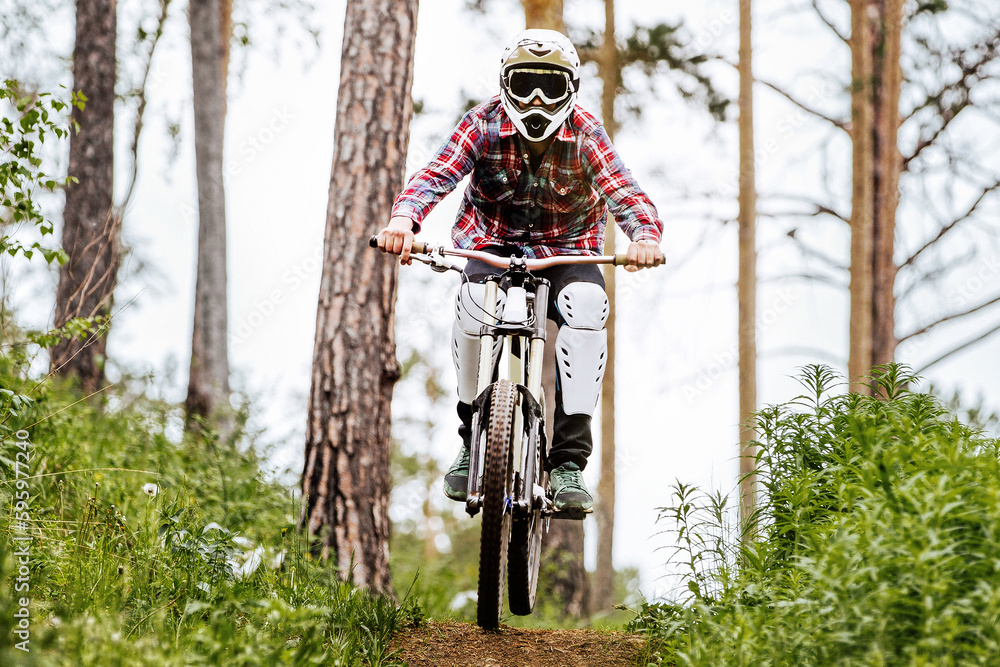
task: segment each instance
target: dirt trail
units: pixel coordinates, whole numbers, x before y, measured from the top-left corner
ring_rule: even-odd
[[[486,632],[474,625],[449,622],[431,622],[400,634],[392,646],[403,649],[400,658],[411,667],[629,667],[636,665],[636,659],[645,641],[638,635],[590,630],[543,630],[503,627],[498,632]]]

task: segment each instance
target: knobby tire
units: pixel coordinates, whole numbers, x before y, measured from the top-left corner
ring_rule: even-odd
[[[502,611],[503,593],[511,515],[505,505],[511,489],[512,450],[510,445],[518,392],[514,385],[506,380],[499,380],[494,386],[487,435],[483,481],[481,488],[483,500],[477,616],[477,624],[485,629],[492,630],[498,627]]]

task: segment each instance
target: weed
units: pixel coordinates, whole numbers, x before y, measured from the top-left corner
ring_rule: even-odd
[[[804,368],[801,378],[806,393],[791,402],[762,410],[757,419],[759,453],[756,465],[762,493],[753,528],[757,540],[743,545],[722,497],[677,484],[674,505],[663,510],[662,519],[671,522],[688,586],[683,604],[651,604],[641,608],[632,626],[653,638],[652,664],[717,665],[979,665],[1000,663],[1000,479],[1000,444],[959,421],[937,398],[910,390],[917,380],[902,365],[877,368],[872,380],[873,397],[833,393],[841,380],[826,367]]]
[[[57,381],[28,379],[24,346],[11,346],[0,357],[0,553],[0,664],[145,665],[394,665],[388,643],[395,629],[420,617],[416,605],[400,606],[337,580],[335,565],[313,561],[296,526],[297,499],[289,489],[269,479],[253,449],[205,440],[210,434],[169,437],[180,416],[179,407],[145,397],[142,385],[130,380],[92,400],[78,401],[73,387]],[[16,596],[12,589],[19,566],[10,552],[13,538],[23,532],[30,538],[30,566],[25,578],[30,598],[30,655],[13,647]],[[20,525],[15,510],[14,434],[30,435],[27,521]]]

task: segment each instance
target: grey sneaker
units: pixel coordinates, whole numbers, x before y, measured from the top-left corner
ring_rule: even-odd
[[[444,492],[447,497],[453,500],[464,502],[467,498],[467,490],[470,461],[470,450],[463,446],[458,456],[444,477]]]
[[[550,486],[553,496],[553,502],[556,510],[572,513],[590,513],[593,508],[593,499],[586,489],[580,468],[575,463],[569,462],[561,465],[552,470],[550,474]]]

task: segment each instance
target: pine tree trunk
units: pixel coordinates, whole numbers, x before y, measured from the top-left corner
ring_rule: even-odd
[[[897,344],[894,322],[895,301],[893,292],[897,268],[893,259],[895,225],[902,160],[897,143],[901,81],[900,48],[903,14],[903,0],[852,0],[852,48],[854,85],[852,91],[852,137],[854,145],[854,190],[852,207],[851,310],[851,346],[848,371],[852,383],[869,374],[872,366],[892,362]]]
[[[525,14],[527,28],[539,28],[564,32],[563,17],[563,0],[522,0],[522,4]]]
[[[228,42],[222,39],[220,0],[191,0],[189,10],[191,37],[199,223],[196,288],[189,383],[185,407],[190,425],[195,416],[212,419],[225,431],[228,421],[225,415],[230,391],[229,384],[227,290],[226,223],[223,179],[223,148],[225,113],[225,93],[224,56]]]
[[[752,444],[757,437],[751,421],[757,408],[756,291],[757,286],[755,241],[756,209],[754,146],[751,0],[740,0],[739,93],[739,214],[738,331],[740,437],[740,510],[741,534],[746,541],[752,538],[749,527],[756,504],[756,477],[753,473],[755,466],[756,446]]]
[[[393,593],[388,561],[390,480],[390,405],[393,387],[399,376],[393,331],[397,268],[394,258],[369,249],[367,240],[387,222],[394,197],[401,189],[412,108],[411,91],[417,0],[350,0],[347,4],[325,242],[325,260],[320,289],[302,486],[303,506],[300,522],[317,540],[314,552],[323,558],[336,558],[341,578],[383,593]]]
[[[852,54],[852,116],[851,133],[853,145],[853,171],[851,227],[850,306],[848,378],[855,390],[865,392],[865,387],[857,383],[868,374],[872,365],[872,297],[874,281],[872,271],[874,221],[873,216],[874,197],[872,175],[874,170],[873,141],[874,117],[872,107],[873,76],[871,21],[868,14],[869,0],[851,0],[852,32],[850,43]]]
[[[73,117],[81,128],[70,139],[69,174],[79,180],[66,188],[62,243],[69,261],[61,268],[56,300],[55,325],[59,327],[75,317],[90,317],[110,314],[120,255],[120,218],[113,207],[114,89],[116,77],[116,0],[77,0],[76,40],[73,58],[73,91],[82,91],[87,98],[84,110],[73,109]],[[83,341],[73,340],[53,347],[51,354],[51,368],[57,373],[77,376],[85,392],[97,392],[103,380],[107,335],[103,332]]]
[[[616,489],[615,390],[616,273],[613,266],[604,270],[605,286],[609,301],[609,312],[606,324],[607,333],[607,360],[601,395],[601,464],[595,508],[597,528],[597,552],[590,606],[591,612],[609,612],[614,604],[614,571],[613,557]],[[603,123],[610,138],[614,137],[617,127],[615,111],[618,83],[621,76],[615,32],[614,0],[605,0],[605,29],[599,69],[602,82],[602,109]],[[616,253],[615,221],[609,217],[603,253],[612,255]]]
[[[876,89],[874,109],[873,261],[873,316],[872,365],[886,364],[893,361],[897,342],[894,317],[895,306],[894,287],[897,270],[893,255],[899,180],[902,167],[902,156],[898,149],[897,138],[900,121],[899,107],[902,75],[900,60],[903,0],[878,0],[880,34],[872,47]]]

